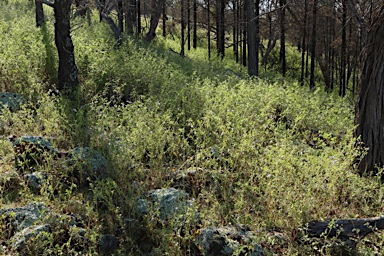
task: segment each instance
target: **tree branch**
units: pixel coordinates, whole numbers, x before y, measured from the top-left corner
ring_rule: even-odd
[[[54,8],[54,2],[52,2],[48,0],[37,0],[39,1],[53,8]]]

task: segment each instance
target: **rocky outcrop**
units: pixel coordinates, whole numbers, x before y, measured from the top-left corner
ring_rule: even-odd
[[[32,172],[36,165],[40,165],[47,161],[49,157],[56,159],[62,156],[62,153],[52,146],[50,142],[44,138],[39,136],[23,136],[19,138],[10,135],[9,140],[12,142],[16,157],[15,162],[16,167],[21,173],[25,173]]]
[[[98,151],[89,147],[77,147],[67,152],[68,161],[68,165],[74,168],[74,175],[81,185],[88,182],[86,181],[92,180],[92,181],[110,178],[114,174],[111,170],[108,162],[106,158]]]
[[[11,112],[15,112],[19,110],[21,106],[22,103],[24,103],[24,101],[22,97],[19,94],[7,92],[0,92],[0,111],[4,108],[8,108]]]
[[[146,199],[139,199],[138,202],[137,211],[140,215],[153,214],[158,213],[161,220],[166,220],[174,218],[180,216],[184,216],[188,210],[192,210],[192,201],[188,199],[188,195],[185,191],[173,188],[164,188],[162,189],[150,190]]]
[[[119,245],[119,239],[115,236],[108,234],[104,234],[99,237],[98,247],[101,254],[102,255],[111,255],[118,249]]]
[[[205,256],[233,255],[236,251],[237,255],[244,255],[261,256],[265,254],[262,248],[255,242],[255,238],[253,234],[247,226],[243,225],[237,225],[235,226],[209,227],[202,229],[198,238],[200,247],[202,248]]]

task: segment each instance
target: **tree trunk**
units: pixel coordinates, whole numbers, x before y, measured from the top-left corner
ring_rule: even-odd
[[[44,14],[42,1],[40,0],[35,0],[35,4],[36,18],[36,26],[38,27],[42,27],[45,23],[45,19]]]
[[[305,75],[305,53],[307,48],[306,44],[307,30],[307,25],[308,7],[308,0],[305,0],[304,7],[304,11],[303,30],[302,44],[301,63],[301,70],[300,85],[302,86],[304,85]]]
[[[342,3],[342,33],[341,54],[340,75],[339,95],[344,98],[346,91],[346,46],[346,32],[347,26],[346,28],[347,16],[347,7],[345,1],[347,0],[343,0]]]
[[[116,10],[117,9],[118,24],[118,28],[121,34],[123,32],[124,24],[124,18],[123,5],[122,0],[118,1],[118,2]]]
[[[315,237],[324,237],[324,236],[328,238],[337,237],[344,240],[352,238],[357,238],[362,239],[367,235],[376,231],[384,229],[384,217],[375,217],[377,218],[354,219],[343,219],[331,221],[322,221],[324,222],[317,221],[313,221],[309,222],[306,231],[310,236]]]
[[[197,0],[193,0],[193,48],[196,49],[197,47]]]
[[[150,26],[149,30],[144,39],[145,41],[149,42],[153,40],[155,38],[156,34],[155,32],[158,25],[159,21],[161,15],[165,0],[152,0],[152,10],[150,22]]]
[[[317,9],[317,4],[318,0],[313,0],[314,4],[313,5],[313,21],[312,28],[311,47],[311,54],[310,73],[310,86],[309,84],[310,89],[314,89],[315,87],[315,74],[316,48],[316,29]]]
[[[287,67],[286,66],[286,58],[285,39],[285,8],[286,0],[280,0],[280,47],[281,45],[280,50],[279,58],[281,69],[282,75],[285,76]]]
[[[126,0],[125,3],[126,3],[125,10],[126,17],[125,22],[126,26],[126,30],[129,35],[133,35],[135,30],[134,28],[136,27],[136,1],[134,0]]]
[[[217,18],[216,16],[217,26],[217,46],[218,56],[222,57],[223,58],[225,54],[225,23],[224,19],[225,7],[225,1],[223,0],[217,0],[216,3],[216,10]]]
[[[384,74],[384,50],[381,36],[384,35],[384,4],[372,21],[371,26],[367,34],[366,42],[362,54],[362,66],[360,80],[359,96],[356,105],[355,112],[355,124],[358,125],[356,131],[356,137],[360,137],[364,147],[368,147],[368,152],[361,160],[358,167],[360,174],[368,172],[374,172],[376,167],[382,167],[384,163]]]
[[[162,28],[163,26],[162,31],[163,29],[162,33],[163,37],[166,37],[166,22],[167,18],[166,11],[166,1],[164,1],[163,11],[162,16]]]
[[[208,59],[212,58],[211,57],[211,33],[210,16],[210,0],[208,0],[207,7],[207,21],[208,25],[207,30],[208,30],[207,32],[208,46],[207,44],[208,50]]]
[[[180,1],[181,5],[181,49],[180,54],[181,56],[185,56],[185,24],[184,6],[184,0],[182,0]]]
[[[58,75],[58,90],[65,94],[70,95],[77,89],[79,83],[78,78],[78,74],[77,67],[75,61],[74,48],[70,33],[70,21],[71,1],[67,0],[55,0],[54,5],[55,27],[55,41],[58,53],[59,60]]]
[[[141,34],[141,1],[139,0],[137,0],[137,36]]]
[[[256,52],[257,45],[256,44],[256,24],[255,5],[253,0],[246,0],[245,3],[247,22],[247,32],[248,36],[247,40],[248,52],[248,74],[251,76],[257,76],[258,72]]]
[[[245,4],[243,4],[242,17],[243,24],[242,29],[242,62],[243,66],[247,66],[247,31],[246,14],[246,9]]]
[[[191,48],[191,21],[190,4],[190,0],[187,0],[187,47],[189,52]]]
[[[239,24],[238,17],[238,0],[234,0],[236,1],[233,1],[233,39],[233,50],[235,57],[236,62],[237,64],[239,59],[238,50],[238,22]]]

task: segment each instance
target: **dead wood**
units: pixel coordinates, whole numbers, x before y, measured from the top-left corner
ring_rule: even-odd
[[[374,232],[384,229],[384,217],[376,217],[374,218],[348,219],[344,219],[328,221],[313,221],[309,222],[305,230],[308,235],[312,237],[319,237],[330,238],[334,237],[339,238],[343,240],[348,240],[351,238],[362,239],[367,235]]]

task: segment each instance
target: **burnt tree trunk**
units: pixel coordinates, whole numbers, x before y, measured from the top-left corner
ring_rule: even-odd
[[[302,46],[301,61],[301,70],[300,85],[302,86],[304,85],[305,77],[305,55],[307,47],[306,43],[307,31],[307,25],[308,7],[308,0],[305,0],[304,5],[304,9],[303,28]]]
[[[58,90],[64,94],[71,95],[77,88],[79,83],[78,78],[78,72],[77,67],[75,62],[74,47],[71,37],[70,32],[70,19],[71,1],[67,0],[55,0],[54,5],[55,27],[55,41],[58,53],[59,60],[58,75]]]
[[[248,52],[248,74],[251,76],[257,76],[258,74],[258,65],[257,61],[258,61],[257,57],[256,32],[257,32],[256,28],[256,24],[255,5],[253,0],[246,0],[245,3],[247,22],[247,32],[248,36],[247,40]]]
[[[210,0],[208,0],[207,5],[207,22],[208,24],[207,31],[208,29],[207,33],[208,47],[207,45],[208,49],[208,59],[212,58],[211,57],[211,33],[210,16]]]
[[[217,28],[217,52],[219,57],[223,58],[225,54],[225,5],[225,1],[223,0],[219,0],[217,1],[216,2],[216,12],[217,18],[216,16]]]
[[[384,163],[384,74],[384,47],[381,37],[384,33],[384,5],[378,12],[375,18],[373,18],[369,31],[368,30],[364,48],[362,52],[362,66],[361,70],[359,94],[355,109],[355,124],[358,125],[355,134],[356,137],[360,137],[364,147],[368,147],[368,152],[361,160],[358,167],[360,174],[375,171],[376,166],[381,168]]]
[[[149,42],[153,40],[155,38],[156,34],[155,32],[159,22],[160,17],[162,13],[163,5],[164,7],[165,0],[153,0],[152,3],[152,10],[150,22],[150,26],[149,30],[144,39],[145,41]]]
[[[314,89],[315,87],[315,73],[316,47],[316,32],[317,12],[317,6],[318,0],[313,0],[313,20],[312,27],[311,46],[311,54],[310,73],[310,83],[309,85],[310,89]]]
[[[43,8],[43,4],[41,0],[35,0],[35,4],[36,20],[36,25],[37,27],[41,27],[45,24],[45,20]]]
[[[193,3],[193,48],[196,49],[197,47],[197,0],[194,0]]]
[[[325,237],[329,238],[336,237],[345,240],[352,238],[356,238],[362,239],[367,235],[376,231],[384,229],[384,217],[377,217],[375,218],[349,219],[343,219],[331,221],[322,221],[324,222],[317,221],[313,221],[309,222],[306,231],[310,236],[315,237]]]
[[[280,44],[280,48],[279,59],[282,75],[285,76],[286,74],[287,67],[286,66],[286,56],[285,37],[285,10],[286,0],[280,0]]]

